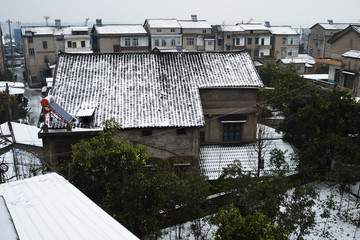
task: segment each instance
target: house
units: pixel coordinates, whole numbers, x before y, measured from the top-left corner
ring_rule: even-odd
[[[332,50],[331,51],[331,46],[332,45],[328,44],[328,40],[333,37],[333,35],[343,30],[348,27],[351,23],[336,23],[332,21],[334,20],[328,20],[328,23],[317,23],[311,27],[311,31],[308,37],[308,54],[315,58],[330,58]]]
[[[181,27],[179,23],[176,19],[146,19],[144,23],[144,27],[148,33],[150,37],[150,50],[156,48],[160,50],[170,50],[175,51],[180,48],[182,48],[182,38]]]
[[[81,192],[61,176],[55,173],[50,173],[8,183],[0,184],[0,220],[1,224],[0,239],[13,240],[54,239],[81,239],[94,240],[103,239],[130,240],[138,238]]]
[[[271,26],[269,28],[272,35],[272,55],[276,60],[284,58],[293,58],[297,57],[299,52],[299,48],[300,34],[299,34],[294,30],[290,27],[286,26]]]
[[[331,61],[341,62],[341,64],[333,64],[329,65],[329,79],[331,79],[338,85],[350,89],[355,97],[359,97],[360,95],[359,91],[360,85],[359,74],[359,70],[360,34],[360,25],[349,25],[348,27],[338,33],[328,40],[328,44],[331,45]]]
[[[55,117],[51,120],[47,118],[48,131],[40,131],[39,136],[44,142],[44,154],[46,162],[54,164],[61,161],[59,151],[69,152],[70,144],[92,134],[96,135],[102,126],[101,121],[113,118],[122,125],[117,134],[133,142],[143,144],[147,149],[150,157],[163,159],[185,157],[194,165],[199,164],[199,150],[201,144],[239,144],[255,140],[258,109],[256,102],[258,89],[264,86],[247,52],[231,52],[227,53],[211,52],[187,52],[179,53],[165,52],[155,53],[93,54],[60,54],[53,87],[50,92],[57,104],[63,108],[69,115],[74,117],[80,114],[72,123],[73,127],[71,131],[66,131],[66,124]],[[85,116],[83,112],[90,113]]]
[[[192,20],[178,20],[179,25],[181,26],[182,34],[182,46],[184,50],[191,51],[205,51],[214,50],[214,39],[211,38],[211,25],[205,20],[198,20],[196,15],[192,15]]]
[[[1,26],[0,27],[0,81],[1,79],[1,74],[3,74],[5,70],[5,53],[3,41],[3,36]]]
[[[214,35],[216,40],[216,43],[215,50],[220,51],[238,51],[242,50],[246,48],[245,39],[245,30],[241,27],[237,25],[214,25],[213,27],[212,25]]]
[[[304,54],[298,54],[298,56],[293,58],[284,58],[277,60],[277,66],[280,68],[284,68],[292,66],[294,66],[297,73],[304,74],[313,72],[311,69],[314,67],[315,61],[310,55]]]
[[[97,19],[97,23],[93,27],[91,31],[92,44],[93,44],[92,48],[94,52],[99,53],[110,53],[128,51],[149,51],[149,38],[147,32],[141,24],[102,24],[102,19]]]
[[[30,87],[40,87],[46,84],[46,77],[52,77],[51,72],[50,65],[56,63],[58,55],[60,51],[71,52],[90,52],[91,48],[90,43],[90,38],[88,34],[88,26],[61,26],[60,20],[55,20],[55,26],[25,26],[21,27],[21,31],[23,43],[26,69],[26,79]]]
[[[272,49],[271,40],[272,35],[268,27],[263,24],[257,23],[249,23],[247,24],[236,24],[238,25],[242,28],[244,29],[246,38],[245,41],[246,48],[252,59],[262,59],[266,58],[271,57],[271,53]]]

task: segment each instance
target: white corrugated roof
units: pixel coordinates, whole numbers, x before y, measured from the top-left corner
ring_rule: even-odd
[[[108,25],[100,25],[102,26],[95,25],[95,30],[96,30],[98,34],[147,34],[146,30],[144,28],[141,24],[110,24]]]
[[[243,171],[248,171],[253,173],[257,173],[258,155],[253,144],[244,144],[242,145],[204,145],[200,147],[200,167],[203,173],[211,180],[217,179],[222,173],[224,168],[231,164],[234,164],[236,160],[240,162]],[[264,126],[264,125],[258,125],[259,130],[259,126],[267,133],[263,136],[264,140],[263,159],[264,157],[264,168],[261,172],[267,172],[275,169],[270,163],[270,151],[276,148],[282,151],[286,151],[285,155],[285,159],[289,166],[292,172],[296,169],[296,164],[292,157],[294,150],[290,144],[282,140],[282,134],[276,133],[274,129],[269,127]]]
[[[59,28],[54,26],[23,26],[21,27],[22,35],[24,35],[25,36],[28,31],[32,32],[35,35],[72,35],[72,32],[75,31],[84,31],[88,32],[88,27],[86,26],[64,26]]]
[[[351,24],[349,23],[335,23],[331,24],[327,23],[319,23],[320,26],[327,30],[342,30],[346,28]]]
[[[279,60],[285,64],[295,63],[296,64],[314,64],[316,63],[314,59],[314,58],[307,54],[298,54],[298,57],[294,58],[289,58],[281,59]]]
[[[176,19],[146,19],[150,28],[182,28]]]
[[[51,93],[60,107],[74,117],[79,109],[96,109],[92,127],[99,127],[102,121],[109,119],[113,117],[125,128],[166,127],[197,127],[205,125],[199,92],[199,88],[225,88],[229,87],[258,88],[264,86],[248,53],[243,52],[219,53],[198,53],[165,53],[99,54],[83,55],[63,54],[59,56],[57,70],[53,88]],[[64,127],[54,120],[52,126],[49,122],[49,127]]]
[[[128,240],[139,239],[98,206],[71,184],[62,177],[55,173],[51,173],[9,183],[0,184],[0,195],[2,195],[5,201],[20,240],[51,239],[68,240],[79,239],[94,240],[105,239]]]
[[[220,25],[222,26],[218,26],[218,31],[227,32],[245,32],[245,31],[241,26],[237,25]]]
[[[195,21],[189,20],[179,20],[178,22],[182,28],[195,29],[193,28],[200,29],[211,29],[211,25],[209,24],[204,20],[199,20]]]
[[[13,130],[14,136],[15,139],[11,138],[7,138],[10,139],[13,143],[17,142],[16,143],[27,145],[31,145],[41,147],[43,146],[42,141],[42,140],[38,138],[38,132],[41,130],[35,126],[28,125],[14,122],[10,122]],[[4,135],[11,135],[9,128],[8,122],[7,122],[0,125],[1,131]]]
[[[245,30],[268,30],[270,29],[263,24],[253,24],[249,23],[251,24],[237,24],[240,26]]]
[[[297,32],[290,27],[284,26],[274,26],[269,28],[271,33],[275,35],[300,35]]]
[[[360,59],[360,50],[351,50],[349,51],[348,51],[342,54],[343,57],[354,58]]]

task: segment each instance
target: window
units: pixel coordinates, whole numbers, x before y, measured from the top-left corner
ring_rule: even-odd
[[[248,44],[251,45],[252,43],[252,38],[248,38]]]
[[[162,39],[162,46],[166,46],[166,40],[164,39]]]
[[[47,55],[45,55],[44,58],[44,63],[49,63],[49,60]]]
[[[231,50],[231,46],[229,45],[227,45],[226,48],[227,51],[230,51]]]
[[[67,47],[70,48],[72,47],[72,42],[71,41],[67,41]]]
[[[282,44],[286,44],[286,37],[283,37],[282,40]]]
[[[238,46],[244,46],[245,45],[244,41],[244,37],[235,37],[233,43],[234,41],[233,45]]]
[[[29,48],[29,54],[30,56],[34,56],[35,54],[34,48]]]
[[[210,40],[208,43],[208,46],[212,46],[213,44],[212,40],[211,42]]]
[[[138,46],[139,45],[139,41],[138,38],[133,38],[133,45],[131,46]]]
[[[296,48],[288,48],[288,51],[287,55],[290,56],[298,56],[298,49]]]
[[[113,51],[116,52],[120,52],[120,45],[113,45]]]
[[[317,56],[320,56],[320,49],[318,49],[317,52]]]
[[[156,29],[156,32],[161,32],[161,29]]]
[[[249,48],[248,53],[250,56],[250,58],[252,54],[252,50],[250,49]]]
[[[175,29],[172,29],[169,31],[174,32],[175,32]]]
[[[223,126],[223,140],[227,141],[231,141],[240,140],[241,132],[241,127],[242,123],[224,123]]]
[[[201,31],[203,32],[201,33],[206,34],[207,32],[207,30],[205,29]]]
[[[154,45],[157,46],[159,46],[159,39],[155,39],[154,41]]]
[[[230,39],[231,37],[231,35],[227,35],[227,39]]]
[[[288,45],[298,45],[299,43],[299,37],[297,36],[289,36],[288,39]]]
[[[254,52],[254,57],[259,57],[259,49],[255,49]]]
[[[128,47],[130,46],[130,38],[125,38],[125,46]]]
[[[28,43],[33,43],[33,38],[31,37],[28,38]]]
[[[73,48],[77,48],[77,43],[76,42],[72,42],[72,46]]]
[[[187,38],[187,45],[194,45],[194,38]]]
[[[86,45],[85,41],[81,41],[81,47],[84,48],[86,47]]]
[[[265,39],[263,38],[261,38],[261,45],[265,45]]]
[[[222,46],[223,44],[223,39],[218,39],[217,42],[218,42],[218,46]]]
[[[344,74],[344,86],[345,88],[349,88],[352,89],[354,84],[355,75],[348,74]]]
[[[175,46],[176,44],[176,40],[175,39],[171,39],[171,46]]]
[[[340,71],[341,73],[340,69],[335,69],[335,71],[334,82],[339,83],[340,81]]]
[[[282,47],[281,50],[281,57],[285,57],[286,56],[287,48],[286,47]]]
[[[177,129],[177,135],[185,135],[186,133],[186,128],[179,128],[181,129]]]
[[[43,49],[47,49],[48,45],[47,47],[47,41],[43,41],[42,43],[43,47]]]
[[[258,45],[259,45],[259,38],[257,37],[255,37],[255,44]]]
[[[143,130],[142,132],[142,136],[151,136],[152,134],[152,130]]]

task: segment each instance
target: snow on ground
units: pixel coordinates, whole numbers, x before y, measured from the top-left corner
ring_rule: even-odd
[[[347,193],[344,193],[342,198],[339,190],[339,186],[331,183],[319,182],[317,183],[312,183],[319,193],[318,198],[314,200],[315,204],[313,208],[316,214],[315,220],[316,224],[313,230],[311,230],[310,234],[303,237],[304,240],[349,240],[360,239],[360,228],[357,228],[356,225],[360,218],[360,200],[351,194]],[[203,239],[208,240],[212,239],[212,233],[216,230],[217,226],[211,226],[205,219],[201,219],[203,226],[202,233]],[[182,225],[181,232],[181,239],[186,240],[196,240],[191,230],[192,222],[187,222]],[[175,226],[164,230],[164,234],[160,239],[164,240],[173,239],[178,239],[178,230]],[[322,218],[321,216],[324,211],[326,204],[331,196],[334,204],[330,210],[330,214],[328,218]],[[353,192],[358,193],[360,183],[352,187]],[[290,237],[290,240],[295,239]]]

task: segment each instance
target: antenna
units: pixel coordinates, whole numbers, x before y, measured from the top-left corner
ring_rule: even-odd
[[[46,26],[48,26],[48,19],[51,17],[47,16],[42,17],[46,20]]]
[[[86,27],[88,24],[89,18],[86,18],[85,23]]]

